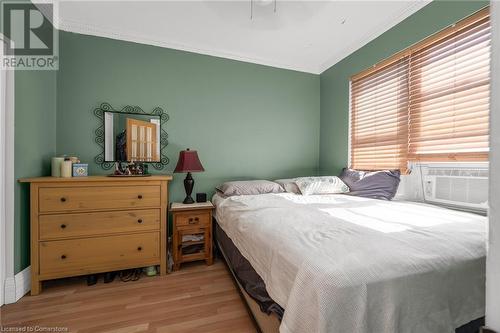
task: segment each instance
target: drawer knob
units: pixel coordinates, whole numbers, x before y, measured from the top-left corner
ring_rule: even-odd
[[[62,202],[66,202],[67,199],[65,197],[61,197],[60,200]]]
[[[137,219],[139,220],[136,222],[141,223],[144,221],[142,219]]]
[[[63,229],[67,228],[66,227],[66,225],[65,224],[61,224],[60,228],[61,227]]]
[[[138,251],[142,251],[142,247],[139,246],[137,249]]]
[[[66,255],[61,255],[61,259],[64,259],[62,260],[66,259]]]
[[[138,199],[142,199],[143,197],[140,193],[138,196]]]

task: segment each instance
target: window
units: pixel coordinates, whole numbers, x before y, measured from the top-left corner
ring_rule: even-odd
[[[406,170],[408,161],[488,161],[489,140],[488,138],[490,61],[490,32],[488,7],[479,12],[403,51],[365,71],[351,78],[351,167],[359,169],[395,169]]]

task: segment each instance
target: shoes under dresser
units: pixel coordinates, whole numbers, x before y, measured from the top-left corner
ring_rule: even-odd
[[[32,280],[31,295],[38,295],[41,291],[41,281],[59,278],[156,265],[160,265],[160,275],[167,273],[167,222],[168,182],[173,178],[168,175],[155,175],[147,177],[115,177],[95,176],[76,178],[62,178],[46,177],[22,179],[19,181],[30,183],[31,217],[31,264]]]

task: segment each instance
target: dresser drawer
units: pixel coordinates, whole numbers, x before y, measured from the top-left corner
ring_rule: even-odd
[[[89,238],[69,240],[43,241],[39,245],[39,253],[40,275],[44,275],[54,277],[60,276],[88,274],[103,271],[109,271],[134,267],[148,266],[154,263],[159,263],[160,253],[160,241],[158,232],[147,233]]]
[[[92,187],[48,187],[39,189],[39,211],[43,213],[86,210],[110,209],[123,208],[160,207],[160,200],[161,190],[159,186],[96,186]]]
[[[141,210],[115,211],[69,214],[41,215],[39,219],[39,236],[41,240],[98,235],[117,233],[121,233],[156,230],[160,229],[160,209],[143,209]]]
[[[208,212],[201,212],[199,213],[175,213],[175,223],[177,227],[188,226],[208,226],[210,223],[210,213]]]

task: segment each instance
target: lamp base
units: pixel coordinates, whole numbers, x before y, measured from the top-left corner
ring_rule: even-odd
[[[188,172],[185,179],[184,180],[184,186],[186,194],[186,197],[183,202],[185,204],[191,204],[195,202],[191,196],[192,191],[194,186],[194,180],[190,172]]]

